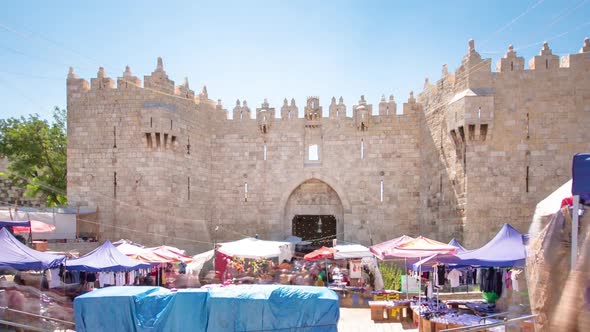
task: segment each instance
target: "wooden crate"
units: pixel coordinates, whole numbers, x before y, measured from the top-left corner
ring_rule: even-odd
[[[441,323],[437,322],[438,323],[434,323],[435,327],[435,332],[438,332],[449,328],[449,325],[445,323]]]
[[[415,326],[419,326],[418,325],[420,318],[420,317],[417,311],[412,310],[412,314],[413,322]]]
[[[387,309],[385,305],[370,305],[371,317],[372,321],[386,321],[387,319]]]
[[[457,328],[464,327],[463,325],[455,324],[449,324],[447,325],[448,327],[446,328],[450,329],[453,328]]]
[[[421,318],[420,324],[421,324],[420,328],[420,332],[435,332],[435,323],[433,323],[429,320],[424,318]]]
[[[402,320],[403,316],[402,312],[403,308],[401,307],[389,307],[387,308],[388,312],[388,321],[395,322],[399,322]]]

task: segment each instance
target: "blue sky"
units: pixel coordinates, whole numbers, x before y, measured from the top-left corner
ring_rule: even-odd
[[[577,52],[590,31],[590,1],[531,0],[525,1],[434,1],[415,3],[408,1],[182,1],[103,1],[94,2],[48,1],[20,1],[3,4],[0,14],[0,118],[38,113],[49,119],[53,106],[65,107],[65,80],[69,66],[73,66],[79,76],[88,79],[95,77],[99,66],[104,66],[109,77],[121,76],[126,64],[142,79],[155,68],[157,56],[162,56],[168,76],[177,83],[188,77],[191,88],[199,92],[205,83],[211,99],[222,99],[224,106],[231,111],[236,99],[247,100],[251,107],[259,105],[267,97],[271,105],[280,107],[284,98],[295,98],[298,105],[303,105],[307,96],[319,95],[325,112],[332,96],[343,96],[349,110],[363,93],[370,103],[377,104],[382,94],[394,94],[398,104],[406,100],[410,91],[420,92],[426,76],[432,81],[439,79],[442,65],[447,63],[450,71],[455,71],[467,49],[467,39],[473,38],[480,53],[496,62],[505,52],[508,44],[513,44],[518,54],[528,60],[540,50],[543,40],[548,40],[554,54],[563,55]]]

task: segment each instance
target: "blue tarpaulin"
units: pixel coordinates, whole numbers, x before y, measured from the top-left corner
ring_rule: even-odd
[[[110,287],[96,290],[78,297],[74,300],[75,320],[77,331],[254,331],[337,331],[337,324],[339,317],[339,302],[337,294],[326,288],[318,287],[272,285],[241,285],[220,288],[202,289],[186,289],[175,292],[159,287]]]
[[[144,268],[149,268],[151,265],[128,257],[122,253],[107,240],[103,244],[86,255],[77,259],[68,260],[66,263],[66,270],[95,272],[108,271],[114,272],[138,270]]]
[[[28,247],[15,238],[5,227],[0,230],[0,266],[8,266],[18,270],[43,270],[49,268],[56,267],[65,260],[65,255],[55,255],[37,251]]]

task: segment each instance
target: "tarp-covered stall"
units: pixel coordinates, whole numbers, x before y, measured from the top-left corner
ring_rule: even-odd
[[[66,262],[66,269],[76,271],[100,272],[102,271],[119,272],[136,270],[150,267],[150,264],[145,263],[128,257],[122,253],[107,240],[103,244],[86,255],[79,258],[70,260]]]
[[[18,270],[44,270],[44,269],[56,267],[65,260],[65,255],[56,255],[37,251],[28,247],[15,238],[5,227],[0,230],[0,266],[8,266]]]
[[[296,286],[266,285],[240,285],[221,288],[201,289],[187,289],[174,292],[158,287],[110,287],[94,291],[77,297],[74,302],[76,331],[244,331],[336,331],[339,317],[339,304],[337,295],[327,288]]]

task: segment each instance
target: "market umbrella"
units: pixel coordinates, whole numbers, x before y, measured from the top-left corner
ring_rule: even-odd
[[[392,257],[404,257],[408,258],[425,257],[437,254],[441,255],[448,254],[455,254],[459,251],[457,247],[437,241],[421,236],[420,236],[415,239],[401,244],[386,252],[386,255]]]
[[[370,247],[370,251],[375,254],[376,257],[383,260],[390,257],[386,257],[389,250],[409,241],[414,240],[414,238],[406,235],[402,235],[402,236],[374,245]]]
[[[160,247],[149,248],[146,250],[167,260],[175,262],[182,262],[186,264],[191,263],[193,259],[189,256],[184,255],[180,249],[168,246],[158,246]]]
[[[335,253],[336,253],[336,249],[332,248],[324,247],[322,247],[309,253],[304,256],[305,261],[311,261],[315,260],[333,258]]]
[[[56,227],[53,225],[48,224],[40,221],[34,220],[30,220],[30,223],[31,227],[25,226],[13,226],[13,230],[14,232],[23,233],[28,233],[31,231],[34,233],[49,233],[55,231]]]
[[[145,262],[152,263],[169,263],[174,261],[161,256],[160,256],[153,252],[135,245],[128,243],[127,241],[116,246],[117,250],[118,250],[127,256],[131,258]]]

